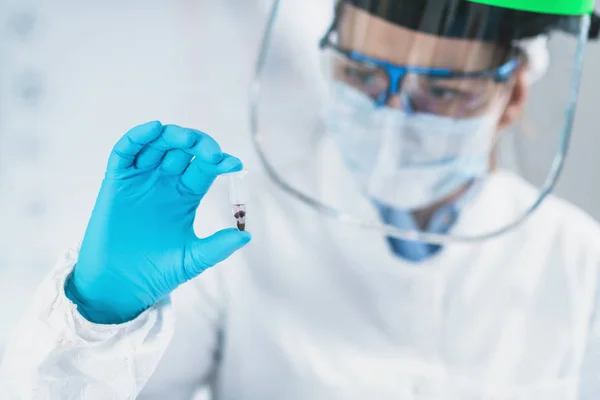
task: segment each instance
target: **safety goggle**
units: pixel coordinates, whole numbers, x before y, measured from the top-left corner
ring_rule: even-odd
[[[331,29],[319,43],[324,56],[331,58],[328,67],[332,69],[334,79],[350,85],[372,98],[377,107],[387,106],[394,96],[399,96],[403,107],[409,111],[462,117],[479,114],[497,96],[522,64],[522,57],[514,49],[508,60],[497,67],[481,71],[465,72],[442,68],[434,68],[411,65],[398,65],[363,54],[359,52],[342,48],[332,40]]]

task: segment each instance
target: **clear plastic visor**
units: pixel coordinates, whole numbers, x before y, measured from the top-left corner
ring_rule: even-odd
[[[278,2],[263,47],[253,99],[254,138],[262,160],[272,178],[293,197],[340,222],[382,232],[390,236],[433,243],[461,240],[477,240],[498,235],[518,225],[540,205],[556,183],[567,148],[579,81],[583,47],[590,19],[584,15],[577,20],[580,35],[559,37],[561,48],[571,55],[568,70],[550,65],[551,48],[545,35],[515,35],[507,31],[512,20],[500,20],[483,5],[457,10],[452,18],[436,9],[434,0],[417,2],[425,4],[418,17],[427,22],[399,23],[412,20],[400,10],[379,16],[370,9],[352,4],[341,4],[335,13],[321,19],[317,25],[313,9],[308,8],[304,19],[297,8]],[[297,26],[306,26],[305,40],[290,41],[290,20],[297,20]],[[550,102],[534,90],[551,84],[556,95],[549,109],[539,112]],[[432,18],[440,23],[439,29],[432,29]],[[282,53],[291,62],[282,66]],[[427,4],[432,10],[428,21]]]

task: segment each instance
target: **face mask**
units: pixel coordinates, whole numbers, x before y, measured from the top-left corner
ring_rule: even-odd
[[[336,83],[329,103],[325,108],[324,121],[329,132],[335,140],[346,165],[355,177],[362,191],[370,198],[399,209],[420,209],[444,199],[475,179],[485,176],[489,169],[489,156],[493,145],[498,118],[494,115],[468,119],[456,119],[430,114],[409,114],[401,109],[378,108],[368,96],[346,84]]]

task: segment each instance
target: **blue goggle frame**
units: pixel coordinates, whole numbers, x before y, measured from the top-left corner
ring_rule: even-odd
[[[442,68],[433,68],[417,66],[399,65],[365,55],[359,52],[344,49],[332,43],[329,39],[330,32],[324,37],[319,44],[321,49],[329,48],[333,50],[337,53],[353,61],[363,63],[368,63],[385,71],[390,79],[388,90],[380,94],[375,100],[376,105],[381,107],[385,105],[390,97],[396,95],[400,95],[400,83],[404,76],[409,73],[445,79],[491,79],[498,83],[507,82],[517,70],[521,64],[521,58],[516,56],[498,67],[487,70],[471,72],[463,72]]]

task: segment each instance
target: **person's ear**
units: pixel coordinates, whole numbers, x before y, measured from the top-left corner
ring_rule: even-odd
[[[525,68],[520,68],[515,77],[515,81],[506,107],[500,119],[499,118],[498,128],[502,129],[514,123],[518,118],[522,112],[529,92],[528,84],[526,78]]]

